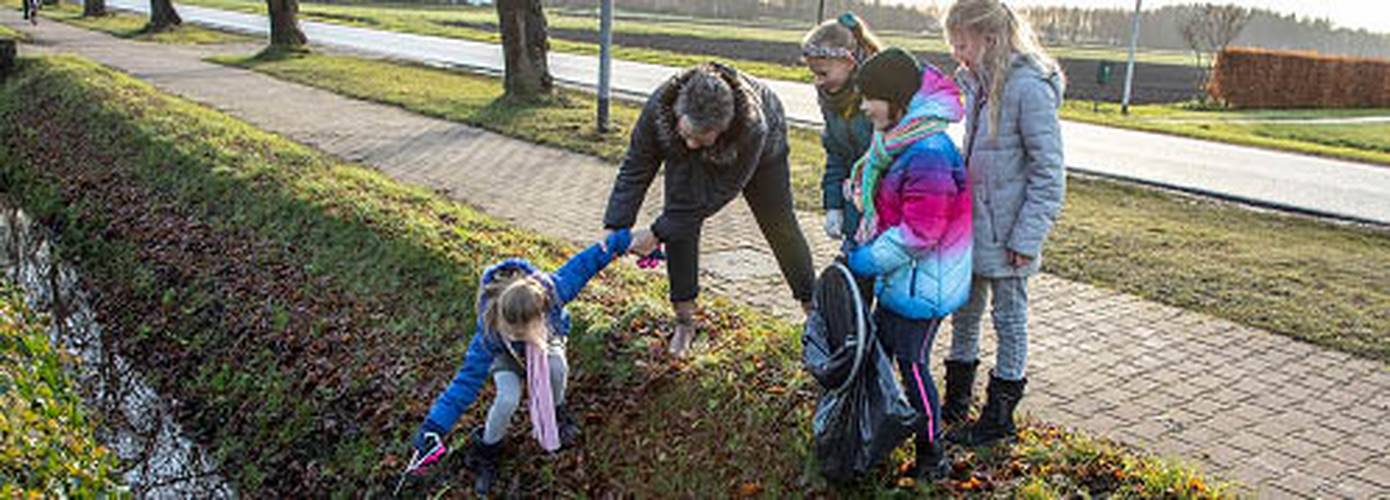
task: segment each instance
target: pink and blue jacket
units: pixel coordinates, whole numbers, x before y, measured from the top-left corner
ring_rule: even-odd
[[[880,181],[873,199],[878,216],[875,237],[850,253],[849,266],[856,274],[877,276],[875,290],[880,303],[899,315],[913,319],[927,319],[947,316],[966,302],[971,284],[973,235],[971,190],[962,156],[951,138],[944,131],[923,138],[899,153]],[[930,65],[924,65],[921,87],[910,103],[904,121],[926,117],[958,123],[964,116],[960,91],[952,80]]]

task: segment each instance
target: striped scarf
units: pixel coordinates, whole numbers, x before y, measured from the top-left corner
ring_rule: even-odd
[[[898,154],[922,139],[945,130],[948,125],[947,121],[931,117],[922,117],[899,124],[886,133],[875,131],[870,146],[866,152],[854,165],[851,176],[845,181],[851,185],[845,191],[850,202],[863,214],[855,238],[858,243],[865,243],[873,239],[877,230],[877,216],[873,199],[880,180]]]

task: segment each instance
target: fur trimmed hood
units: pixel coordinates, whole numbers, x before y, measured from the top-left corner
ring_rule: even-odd
[[[766,121],[763,112],[762,98],[746,77],[733,68],[718,63],[710,62],[686,70],[674,76],[660,87],[657,92],[661,107],[655,121],[657,136],[661,146],[673,158],[687,158],[693,156],[717,166],[731,166],[737,161],[741,142],[749,132],[765,133]],[[690,151],[677,130],[678,117],[675,112],[675,103],[686,82],[696,73],[714,69],[734,92],[734,115],[729,127],[719,138],[714,145],[697,151]]]

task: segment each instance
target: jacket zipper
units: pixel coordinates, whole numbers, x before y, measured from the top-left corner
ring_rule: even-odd
[[[916,294],[917,288],[916,289],[918,274],[918,266],[920,261],[914,259],[911,270],[911,274],[909,291],[910,297],[916,298]]]
[[[972,117],[970,130],[967,137],[968,143],[965,161],[967,172],[969,172],[978,140],[977,136],[980,126],[980,113],[986,103],[987,95],[982,85],[976,85],[976,101],[971,111]],[[991,200],[987,195],[983,201],[986,207],[986,216],[990,223],[992,242],[996,244],[1000,241],[994,217]],[[985,193],[989,193],[990,178],[978,169],[975,173],[983,177],[980,181],[986,185]]]

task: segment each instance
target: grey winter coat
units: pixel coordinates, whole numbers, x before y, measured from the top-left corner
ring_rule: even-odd
[[[974,274],[990,278],[1025,277],[1036,273],[1040,267],[1043,244],[1061,210],[1065,189],[1065,174],[1062,141],[1058,113],[1064,94],[1064,76],[1057,72],[1047,74],[1023,57],[1014,56],[1002,95],[1002,107],[998,126],[990,122],[987,85],[972,72],[963,69],[958,72],[957,79],[966,103],[966,132],[964,149],[973,192],[974,228]],[[1009,264],[1006,250],[1032,257],[1030,265],[1017,269]],[[998,130],[997,136],[991,137],[993,128]]]

